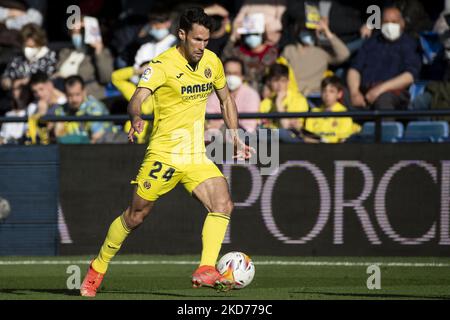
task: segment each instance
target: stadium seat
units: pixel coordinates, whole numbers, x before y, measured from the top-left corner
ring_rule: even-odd
[[[404,127],[402,123],[398,122],[387,121],[382,123],[382,137],[381,141],[385,143],[395,143],[399,141],[403,137],[404,131]],[[348,142],[375,142],[375,122],[366,122],[363,126],[361,133],[358,134],[349,139]]]
[[[443,142],[449,139],[449,126],[448,122],[444,121],[415,121],[409,123],[406,129],[405,135],[401,141],[402,142]]]
[[[415,99],[424,93],[426,88],[426,86],[428,83],[428,81],[418,81],[410,86],[409,90],[410,98],[410,109],[413,109],[414,103]]]
[[[306,97],[308,101],[308,103],[312,108],[317,107],[318,107],[322,104],[322,100],[321,95],[320,93],[312,93],[307,96]]]

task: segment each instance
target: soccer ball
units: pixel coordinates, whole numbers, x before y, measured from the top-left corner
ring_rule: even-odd
[[[241,289],[249,285],[252,281],[254,277],[255,273],[255,268],[253,263],[251,259],[245,254],[241,252],[231,252],[224,255],[219,261],[217,265],[217,269],[221,275],[228,279],[234,280],[236,289]]]

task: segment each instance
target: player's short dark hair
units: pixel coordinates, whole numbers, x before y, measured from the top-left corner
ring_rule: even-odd
[[[267,80],[277,79],[282,77],[286,77],[289,78],[289,68],[285,65],[277,63],[276,63],[270,66],[267,76]]]
[[[86,88],[85,87],[85,82],[81,76],[77,75],[67,77],[64,81],[64,86],[65,88],[72,87],[77,84],[80,84],[82,89]]]
[[[48,75],[45,72],[39,71],[31,75],[29,83],[30,87],[31,86],[43,83],[46,83],[51,80],[50,79]]]
[[[322,92],[328,85],[330,85],[334,87],[339,91],[343,91],[344,89],[344,85],[340,78],[336,76],[331,76],[324,78],[321,83],[321,88]]]
[[[192,7],[185,10],[180,17],[179,24],[179,29],[183,29],[186,33],[193,29],[192,28],[193,24],[198,24],[203,26],[211,31],[212,29],[212,22],[211,18],[207,15],[201,7]]]
[[[224,67],[227,63],[231,62],[236,63],[238,63],[240,65],[242,73],[242,75],[245,75],[246,73],[246,71],[244,63],[240,58],[236,57],[231,57],[227,59],[223,62]]]

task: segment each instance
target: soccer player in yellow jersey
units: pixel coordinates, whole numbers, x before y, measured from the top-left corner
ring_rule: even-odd
[[[222,64],[218,57],[206,48],[210,35],[211,21],[201,8],[186,9],[180,18],[178,34],[180,43],[153,59],[144,73],[128,106],[132,127],[129,132],[129,140],[134,141],[134,134],[142,132],[144,123],[141,117],[141,106],[147,98],[155,98],[154,111],[154,126],[150,143],[140,170],[135,180],[135,191],[129,208],[111,224],[104,243],[98,255],[91,263],[80,290],[82,296],[94,297],[112,258],[116,255],[127,236],[142,223],[151,211],[155,202],[158,198],[171,190],[180,182],[196,198],[200,200],[209,212],[203,225],[201,261],[199,266],[192,276],[192,284],[194,288],[205,286],[224,291],[233,288],[234,283],[220,275],[215,267],[233,207],[226,180],[215,164],[206,157],[204,142],[204,124],[207,99],[214,89],[221,102],[223,117],[235,143],[236,157],[240,159],[248,159],[254,151],[240,140],[237,135],[238,121],[236,106],[228,90]]]

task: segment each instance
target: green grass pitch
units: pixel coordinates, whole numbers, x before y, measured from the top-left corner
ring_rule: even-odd
[[[159,300],[172,299],[181,300],[185,299],[194,300],[208,299],[295,300],[313,299],[318,300],[341,299],[450,299],[450,258],[352,258],[336,257],[332,258],[292,257],[252,257],[256,268],[255,278],[251,285],[241,290],[235,290],[225,293],[217,293],[210,288],[193,289],[190,285],[190,275],[195,268],[198,257],[190,256],[129,256],[124,255],[116,258],[104,280],[96,299],[144,299]],[[48,299],[57,300],[86,299],[79,296],[78,290],[67,289],[68,269],[69,265],[79,265],[81,270],[81,277],[85,275],[88,257],[0,257],[0,300],[21,299]],[[367,266],[373,263],[380,263],[381,275],[381,290],[369,290],[366,285],[368,277]]]

